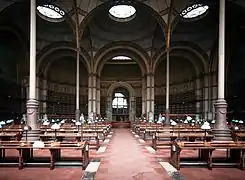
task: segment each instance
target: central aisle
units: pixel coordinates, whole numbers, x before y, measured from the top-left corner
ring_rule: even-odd
[[[161,165],[156,161],[154,157],[151,158],[149,154],[147,153],[144,147],[139,144],[137,139],[133,136],[129,129],[115,129],[114,132],[113,137],[106,150],[105,155],[97,172],[94,180],[161,180],[170,179],[166,171],[162,169]]]

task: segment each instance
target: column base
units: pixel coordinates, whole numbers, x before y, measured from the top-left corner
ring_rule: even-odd
[[[169,118],[170,111],[171,110],[167,109],[165,111],[165,120],[164,124],[168,126],[170,125],[170,116]]]
[[[228,127],[226,118],[227,110],[227,104],[225,100],[223,99],[218,99],[214,105],[216,110],[216,121],[213,129],[214,141],[232,141],[230,129]]]
[[[75,112],[75,120],[78,121],[80,120],[80,109],[76,109]]]
[[[31,130],[27,132],[27,140],[33,141],[40,140],[40,129],[37,117],[38,113],[37,111],[38,109],[38,101],[35,99],[29,99],[27,102],[26,106],[27,108],[27,124],[31,129]],[[25,132],[23,138],[26,138]]]

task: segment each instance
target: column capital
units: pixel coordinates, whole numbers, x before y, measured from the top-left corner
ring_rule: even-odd
[[[98,74],[96,73],[89,73],[88,75],[91,77],[96,76],[97,78]]]
[[[145,76],[154,76],[154,73],[152,72],[148,72],[150,73],[146,73]]]

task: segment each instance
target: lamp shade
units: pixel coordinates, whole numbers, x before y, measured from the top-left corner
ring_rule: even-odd
[[[171,126],[176,126],[178,124],[174,121],[172,121],[171,124]]]
[[[52,125],[51,128],[51,129],[56,130],[60,129],[60,125],[56,123]]]
[[[204,123],[201,127],[202,130],[210,130],[211,128],[209,123],[208,122],[204,122]]]
[[[243,120],[239,120],[239,124],[243,124]]]
[[[7,120],[6,123],[8,124],[13,122],[14,120],[12,118],[11,120]]]
[[[23,128],[24,131],[30,131],[31,129],[31,127],[27,125],[26,124]]]
[[[82,123],[78,121],[74,124],[77,126],[80,126]]]
[[[48,126],[50,123],[47,121],[45,121],[44,120],[43,125]]]

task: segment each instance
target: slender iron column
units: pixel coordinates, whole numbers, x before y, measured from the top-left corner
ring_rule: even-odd
[[[37,99],[36,84],[36,0],[32,0],[30,4],[30,65],[29,84],[29,98],[27,101],[27,124],[31,127],[31,131],[28,131],[28,140],[37,140],[41,137],[39,137],[40,131],[39,126],[37,120],[38,103]]]
[[[166,101],[165,118],[165,123],[166,125],[170,125],[169,114],[170,114],[169,103],[169,71],[170,51],[170,46],[171,30],[171,18],[173,10],[173,0],[171,0],[169,13],[168,16],[167,28],[166,35]]]
[[[79,80],[80,72],[79,73],[80,65],[80,41],[79,39],[80,35],[79,26],[79,22],[77,8],[76,0],[74,0],[73,3],[74,8],[75,12],[76,24],[75,28],[76,40],[76,71],[76,104],[75,117],[76,121],[79,121],[80,115],[80,106],[79,108],[80,102],[80,90],[79,92],[80,84],[80,78]]]
[[[219,141],[227,141],[231,140],[231,136],[230,131],[227,125],[226,117],[227,111],[227,104],[225,98],[225,0],[220,0],[220,4],[219,23],[219,49],[218,70],[218,98],[215,104],[214,104],[216,111],[216,122],[214,126],[213,132],[214,136],[214,140]]]

